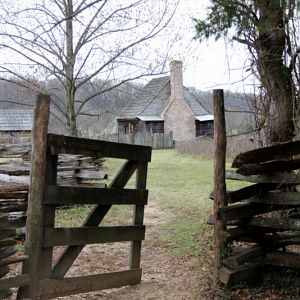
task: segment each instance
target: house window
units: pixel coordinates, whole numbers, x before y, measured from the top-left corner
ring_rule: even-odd
[[[122,121],[118,121],[118,133],[125,134],[132,134],[136,132],[136,122],[134,121],[127,121],[120,120]]]
[[[126,134],[130,134],[134,133],[134,125],[132,123],[128,123],[124,125],[124,133]]]
[[[164,121],[149,121],[147,122],[146,123],[146,131],[154,134],[155,133],[164,133]]]
[[[212,120],[208,121],[200,121],[196,120],[196,137],[204,136],[213,137],[214,133],[213,125],[213,121]]]

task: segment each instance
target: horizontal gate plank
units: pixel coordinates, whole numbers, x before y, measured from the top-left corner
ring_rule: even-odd
[[[67,278],[60,280],[50,279],[40,280],[40,286],[39,297],[42,299],[50,299],[55,298],[61,296],[65,296],[87,292],[106,289],[115,288],[121,287],[121,286],[137,284],[141,281],[142,269],[133,269],[124,271],[102,274],[92,275],[80,277],[75,277]]]
[[[13,287],[17,287],[26,286],[30,283],[30,276],[27,274],[23,274],[25,275],[19,275],[14,277],[2,279],[1,278],[0,283],[1,289],[8,289]]]
[[[52,134],[48,134],[48,145],[51,149],[51,154],[58,154],[62,153],[69,154],[80,154],[89,156],[102,157],[106,157],[119,158],[129,160],[142,161],[147,162],[151,161],[151,147],[146,146],[134,145],[103,141],[88,139],[59,135]]]
[[[46,196],[45,203],[48,204],[68,205],[75,204],[101,204],[105,205],[120,204],[144,205],[147,204],[148,192],[147,190],[128,189],[110,188],[96,188],[68,187],[60,186],[48,185],[46,189]]]
[[[81,245],[99,243],[104,243],[126,241],[137,241],[145,239],[145,226],[141,225],[137,226],[132,225],[132,226],[99,227],[92,227],[70,228],[45,228],[44,235],[44,239],[43,246],[48,247],[68,245]]]

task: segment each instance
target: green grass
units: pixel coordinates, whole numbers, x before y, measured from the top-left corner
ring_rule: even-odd
[[[166,217],[165,224],[160,230],[162,240],[172,244],[174,249],[174,253],[181,255],[187,255],[193,257],[201,257],[202,248],[212,247],[212,228],[206,224],[207,217],[211,213],[213,202],[207,197],[213,188],[213,160],[182,155],[173,150],[157,150],[152,152],[152,161],[149,165],[147,184],[149,191],[149,203],[154,203],[166,212]],[[70,226],[79,226],[89,213],[92,208],[91,206],[83,206],[79,207],[58,210],[57,215],[57,226],[65,227]],[[127,206],[113,206],[103,222],[104,225],[113,224],[129,224],[130,220],[132,208]],[[104,182],[109,184],[124,162],[124,160],[110,159],[106,159],[104,172],[108,173],[108,179]],[[134,187],[135,176],[134,175],[126,187]],[[240,184],[232,181],[230,189],[236,189]]]
[[[160,231],[160,238],[164,241],[171,244],[173,249],[173,254],[179,255],[188,256],[196,263],[200,262],[205,254],[207,247],[211,248],[212,244],[211,235],[213,229],[206,224],[207,217],[212,209],[212,201],[207,198],[213,187],[213,162],[208,159],[198,158],[182,155],[173,150],[158,150],[153,152],[152,161],[149,166],[148,186],[150,193],[149,201],[156,202],[163,210],[172,215],[171,219],[166,219],[166,223],[162,227]]]

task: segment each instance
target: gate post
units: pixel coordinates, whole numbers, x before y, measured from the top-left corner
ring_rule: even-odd
[[[221,266],[222,255],[224,254],[224,250],[226,245],[222,240],[220,236],[220,231],[225,229],[226,225],[224,221],[218,219],[218,213],[219,209],[227,205],[225,196],[226,194],[225,171],[226,153],[226,136],[224,106],[224,97],[223,90],[218,89],[213,91],[213,97],[214,119],[214,139],[215,143],[214,162],[214,282],[217,283],[219,282],[219,273]]]
[[[32,133],[31,171],[30,176],[29,194],[26,227],[25,253],[30,258],[23,264],[23,273],[30,275],[30,282],[29,286],[24,287],[19,290],[18,299],[29,298],[36,299],[39,286],[40,272],[43,267],[40,261],[41,257],[43,228],[44,208],[45,177],[46,165],[46,161],[47,139],[49,118],[50,106],[50,96],[41,94],[38,94],[35,109]]]
[[[130,256],[130,269],[135,269],[140,268],[141,255],[142,241],[133,241],[132,243],[131,241]],[[146,189],[147,174],[148,164],[144,162],[140,162],[136,171],[136,189]],[[144,205],[137,205],[134,207],[133,224],[136,225],[141,225],[143,224],[144,214]]]

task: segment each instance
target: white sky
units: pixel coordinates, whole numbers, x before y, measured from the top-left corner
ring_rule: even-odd
[[[184,86],[193,86],[200,90],[211,90],[215,88],[221,88],[236,91],[249,91],[252,85],[250,81],[242,83],[243,78],[249,74],[244,71],[247,69],[247,52],[240,46],[236,43],[233,48],[230,44],[226,44],[224,40],[220,40],[216,43],[213,39],[207,42],[201,42],[192,39],[196,34],[192,17],[197,18],[204,18],[206,15],[206,8],[210,2],[209,0],[180,0],[179,6],[176,13],[174,23],[174,27],[169,28],[169,32],[173,34],[179,31],[181,38],[176,43],[170,56],[171,59],[178,59],[183,61],[184,69]],[[160,40],[154,43],[161,43],[162,49],[166,44],[166,36]]]
[[[189,44],[188,48],[185,46],[177,48],[177,52],[172,55],[172,59],[179,59],[183,61],[184,65],[184,86],[194,86],[201,90],[209,90],[217,88],[229,89],[233,91],[251,90],[252,83],[250,79],[243,83],[240,81],[250,74],[244,71],[247,69],[247,53],[242,46],[236,43],[232,46],[223,40],[216,41],[213,39],[207,42],[201,42],[192,40],[195,34],[195,31],[191,17],[202,18],[206,16],[206,8],[209,4],[209,0],[181,0],[176,17],[179,23],[181,22],[185,31],[183,44]]]

